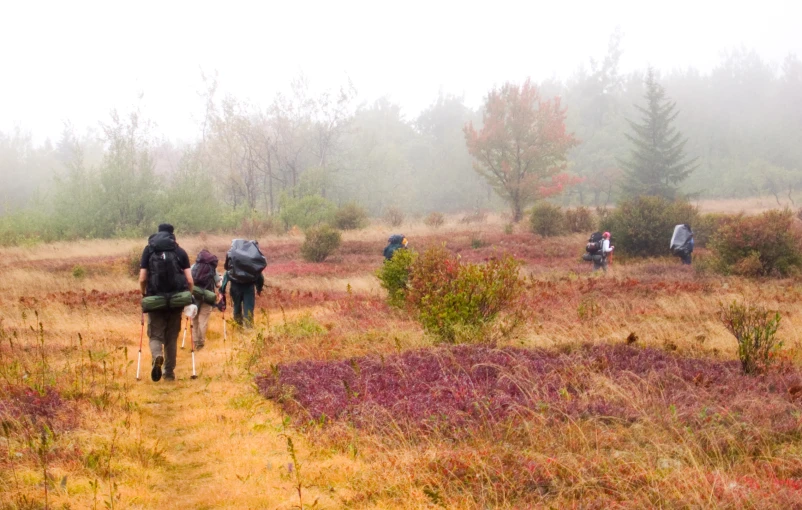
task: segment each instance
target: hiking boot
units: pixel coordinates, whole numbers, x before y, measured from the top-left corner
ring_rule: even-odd
[[[163,379],[166,381],[175,381],[175,376],[173,372],[165,372],[163,375]]]
[[[154,359],[151,373],[151,377],[152,381],[157,382],[162,378],[162,368],[164,361],[164,357],[161,355],[159,355]]]
[[[201,350],[203,349],[205,344],[195,344],[195,350],[196,352]]]

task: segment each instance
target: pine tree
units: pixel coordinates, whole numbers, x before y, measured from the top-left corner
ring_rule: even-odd
[[[672,200],[677,199],[677,189],[680,183],[687,178],[696,167],[695,159],[687,159],[684,150],[687,141],[672,124],[679,113],[674,102],[669,101],[662,86],[656,80],[653,70],[649,69],[646,79],[646,107],[635,106],[643,114],[641,123],[627,120],[633,133],[625,135],[634,146],[628,161],[619,161],[625,172],[623,190],[627,196],[660,196]]]

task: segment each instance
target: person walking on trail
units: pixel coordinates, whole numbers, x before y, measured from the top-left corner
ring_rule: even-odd
[[[227,254],[224,266],[226,271],[222,281],[222,292],[225,296],[227,287],[230,283],[230,294],[233,305],[233,315],[236,322],[241,326],[252,327],[254,319],[255,294],[261,295],[265,282],[262,272],[268,263],[259,248],[258,242],[239,239],[235,239],[232,243],[232,247]]]
[[[408,242],[407,238],[402,234],[398,234],[394,235],[391,235],[388,240],[388,244],[385,248],[383,253],[385,260],[391,260],[395,252],[400,249],[406,249]]]
[[[611,255],[615,247],[610,245],[610,239],[611,235],[610,232],[604,232],[602,236],[601,249],[599,255],[593,257],[593,266],[594,271],[601,269],[602,271],[606,272],[608,263],[608,256]]]
[[[190,268],[194,284],[193,295],[197,301],[198,312],[192,320],[192,332],[195,350],[198,351],[204,348],[209,318],[220,298],[219,290],[222,284],[222,277],[217,273],[218,259],[215,255],[204,249],[198,253],[195,264]]]
[[[691,265],[692,261],[692,254],[694,247],[694,237],[693,232],[689,224],[680,224],[675,226],[670,243],[670,249],[671,253],[680,258],[684,265]]]
[[[193,287],[193,281],[188,254],[176,242],[173,225],[167,224],[160,224],[157,233],[150,236],[141,256],[139,280],[140,288],[143,296],[164,296],[169,303],[172,296],[183,291],[190,291]],[[176,364],[177,342],[181,328],[182,308],[165,308],[148,312],[148,334],[152,360],[151,378],[155,383],[163,377],[167,380],[176,380],[174,371]]]

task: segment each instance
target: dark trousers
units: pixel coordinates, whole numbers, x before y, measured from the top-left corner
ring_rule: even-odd
[[[152,356],[154,358],[159,355],[164,355],[165,359],[163,367],[164,373],[172,374],[176,365],[177,341],[179,333],[181,329],[182,315],[182,309],[173,309],[154,311],[148,313],[148,328],[149,344]]]
[[[236,322],[241,325],[252,326],[253,324],[255,303],[255,284],[245,284],[234,282],[230,282],[230,293],[233,303],[233,315]]]
[[[690,253],[683,253],[679,255],[684,265],[691,265],[692,261],[692,258]]]
[[[606,272],[607,268],[607,257],[600,255],[595,255],[592,260],[593,260],[593,271],[601,270]]]

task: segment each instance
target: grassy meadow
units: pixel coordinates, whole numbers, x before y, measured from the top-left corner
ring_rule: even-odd
[[[439,229],[412,222],[397,229],[379,225],[344,234],[342,247],[323,264],[304,262],[299,253],[302,236],[269,236],[259,240],[268,261],[265,290],[257,300],[256,327],[242,331],[229,322],[223,336],[223,315],[213,312],[205,349],[195,354],[199,378],[191,381],[189,343],[179,351],[175,383],[149,381],[150,354],[144,339],[141,382],[135,380],[140,321],[138,286],[131,270],[145,240],[99,240],[0,249],[4,285],[0,300],[0,509],[69,508],[153,509],[377,508],[802,508],[802,316],[799,279],[750,279],[703,274],[673,258],[641,260],[614,259],[607,274],[594,274],[582,260],[585,234],[542,239],[526,231],[524,223],[508,234],[500,218],[482,222],[465,224],[452,217]],[[446,345],[435,342],[407,312],[390,307],[374,273],[382,263],[382,249],[390,232],[404,232],[415,250],[445,242],[466,261],[479,262],[507,252],[523,262],[525,320],[511,336],[488,344]],[[759,376],[740,375],[735,340],[720,322],[720,306],[735,300],[758,303],[780,312],[783,352],[773,371]],[[181,237],[177,240],[192,256],[205,247],[223,259],[231,238],[216,236]]]

